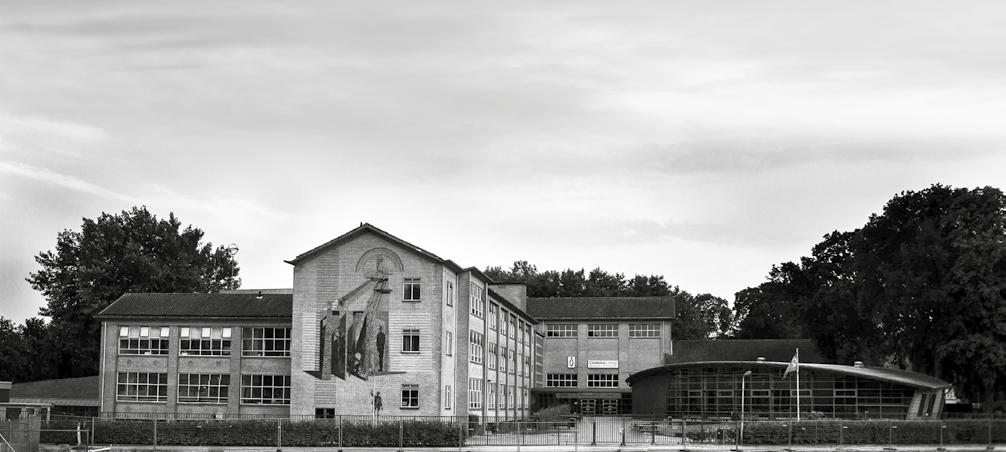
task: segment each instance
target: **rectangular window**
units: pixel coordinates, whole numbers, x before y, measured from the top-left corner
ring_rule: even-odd
[[[403,287],[403,301],[410,302],[416,302],[420,301],[421,292],[420,289],[420,278],[404,278]]]
[[[487,404],[487,408],[491,409],[495,409],[497,404],[496,391],[497,383],[493,382],[489,382],[487,386],[487,393],[486,398]]]
[[[247,327],[242,329],[242,356],[255,357],[290,357],[291,341],[290,328]]]
[[[402,329],[402,353],[420,353],[420,329]]]
[[[577,324],[546,324],[546,337],[577,337]]]
[[[497,329],[498,315],[498,305],[490,303],[489,307],[488,328],[494,331]]]
[[[509,314],[509,318],[508,337],[514,339],[516,335],[516,315],[512,314]]]
[[[281,405],[290,405],[290,393],[291,379],[289,375],[275,375],[241,374],[241,403],[248,404]]]
[[[117,384],[116,401],[122,401],[151,402],[167,402],[167,373],[160,373],[125,372],[117,374]]]
[[[451,331],[445,331],[445,342],[444,346],[445,348],[445,352],[447,356],[452,356],[453,350],[453,335]]]
[[[445,400],[444,402],[445,406],[445,410],[451,410],[453,405],[452,385],[445,385]]]
[[[483,318],[485,307],[485,295],[484,289],[472,283],[471,286],[471,313],[476,317]]]
[[[446,297],[446,306],[453,306],[454,302],[454,284],[451,282],[447,282],[446,285],[445,295]]]
[[[577,387],[577,374],[547,374],[546,381],[546,387]]]
[[[516,370],[516,366],[515,349],[509,349],[508,351],[509,355],[506,357],[508,360],[508,371],[510,374],[514,374]]]
[[[196,330],[201,333],[199,338],[193,338],[188,335],[180,335],[179,348],[179,354],[183,356],[229,356],[231,353],[231,341],[229,338],[229,328],[214,328],[186,327],[181,330],[185,332]],[[224,337],[224,330],[228,330],[226,334],[228,338]]]
[[[487,355],[487,367],[490,369],[495,369],[497,362],[497,344],[490,342]]]
[[[500,347],[499,350],[500,351],[499,355],[498,368],[501,373],[507,372],[508,360],[507,361],[508,353],[508,349],[505,347]]]
[[[415,409],[419,408],[419,385],[415,384],[403,384],[401,387],[401,408],[406,409]]]
[[[642,324],[629,324],[629,338],[660,338],[660,323],[644,323]]]
[[[588,324],[588,337],[618,337],[618,324]]]
[[[516,356],[516,363],[515,367],[516,367],[515,371],[518,376],[523,376],[523,364],[524,358],[522,353],[518,353]]]
[[[335,411],[336,412],[335,408],[316,408],[316,412],[315,417],[317,419],[335,419],[336,417]]]
[[[118,353],[124,355],[168,355],[169,334],[164,334],[170,329],[167,327],[158,327],[153,329],[155,335],[151,335],[151,327],[147,326],[134,327],[126,326],[121,326],[119,332],[120,337],[119,342]]]
[[[484,335],[471,329],[470,331],[469,354],[470,362],[481,363],[483,362],[484,346]]]
[[[588,387],[618,387],[618,374],[588,374]]]
[[[180,403],[202,403],[223,404],[228,402],[228,396],[230,379],[230,375],[226,374],[178,374],[178,390],[177,401]]]
[[[468,384],[469,400],[469,408],[476,409],[482,408],[483,380],[478,378],[469,378]]]
[[[507,402],[507,406],[511,408],[515,407],[514,400],[514,392],[512,387],[508,386],[507,386],[506,390]]]
[[[160,338],[120,338],[119,343],[119,348],[118,353],[122,355],[167,355],[169,340]]]

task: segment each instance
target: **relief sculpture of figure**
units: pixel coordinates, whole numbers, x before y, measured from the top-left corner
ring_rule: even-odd
[[[387,256],[378,254],[373,259],[374,270],[366,274],[366,281],[333,302],[325,310],[320,325],[320,330],[322,343],[319,351],[321,356],[319,378],[328,379],[334,376],[343,380],[350,374],[365,380],[374,375],[389,371],[386,360],[388,324],[389,296],[389,277],[396,267]],[[350,311],[350,301],[370,291],[370,295],[361,311]]]

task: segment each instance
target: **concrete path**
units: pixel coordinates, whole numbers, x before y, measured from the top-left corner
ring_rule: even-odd
[[[401,451],[416,452],[651,452],[682,452],[680,445],[633,445],[620,447],[616,445],[594,446],[582,446],[572,445],[554,446],[477,446],[457,448],[406,448]],[[94,446],[112,452],[152,452],[156,451],[171,452],[274,452],[280,450],[274,447],[213,447],[167,446],[123,446]],[[833,446],[794,446],[792,452],[942,452],[938,445],[901,445],[890,449],[883,445],[865,445],[847,446],[840,448]],[[732,452],[736,450],[732,446],[714,445],[688,445],[686,451],[705,452]],[[987,445],[947,445],[943,450],[950,452],[987,452]],[[336,452],[340,450],[334,447],[283,447],[280,451],[299,452]],[[788,450],[784,444],[780,446],[757,446],[743,447],[741,452],[784,452]],[[399,452],[398,448],[347,448],[340,449],[345,452]],[[82,451],[87,450],[54,445],[40,445],[40,452]],[[1006,445],[999,445],[995,448],[1003,451]]]

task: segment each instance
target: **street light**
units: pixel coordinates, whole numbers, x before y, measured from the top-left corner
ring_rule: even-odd
[[[228,255],[230,259],[230,276],[228,282],[228,289],[233,290],[234,278],[234,256],[238,253],[239,249],[237,245],[233,243],[230,243],[225,250]]]
[[[742,376],[740,418],[739,435],[738,433],[737,449],[740,450],[740,446],[742,442],[742,439],[744,431],[745,402],[745,397],[746,393],[745,388],[745,379],[751,375],[752,371],[748,370]]]

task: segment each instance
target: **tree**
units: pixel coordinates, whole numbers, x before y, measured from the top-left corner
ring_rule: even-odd
[[[694,296],[685,291],[679,291],[674,295],[675,303],[676,317],[672,325],[672,336],[673,340],[694,339],[703,339],[725,335],[730,330],[732,318],[731,311],[726,300],[706,293]]]
[[[144,207],[135,207],[115,215],[104,213],[95,220],[84,218],[80,231],[65,230],[57,234],[56,249],[39,253],[35,258],[41,269],[30,274],[27,281],[46,298],[46,306],[40,309],[40,314],[51,319],[47,327],[56,347],[56,355],[52,359],[56,378],[92,375],[97,373],[100,327],[94,316],[126,292],[215,292],[239,283],[230,276],[238,276],[239,268],[225,248],[202,242],[203,231],[188,225],[181,230],[181,222],[171,213],[167,219],[159,219]]]
[[[877,364],[888,363],[947,379],[957,386],[959,394],[989,401],[993,390],[1006,382],[1006,265],[1006,196],[996,188],[963,189],[936,185],[924,190],[902,192],[889,201],[880,214],[873,214],[862,228],[849,232],[832,232],[797,264],[787,263],[773,268],[766,283],[737,293],[735,312],[740,321],[738,337],[788,337],[793,334],[810,336],[825,355],[841,361],[863,360]]]

